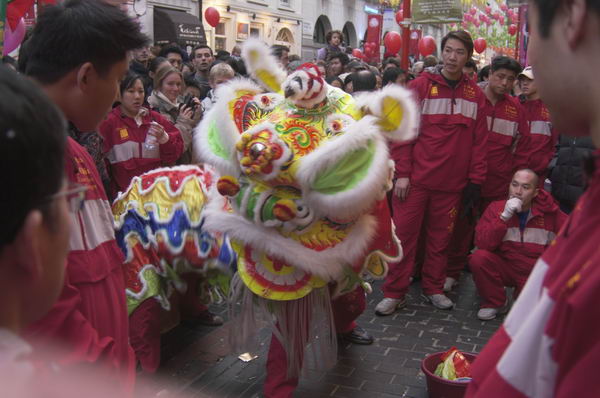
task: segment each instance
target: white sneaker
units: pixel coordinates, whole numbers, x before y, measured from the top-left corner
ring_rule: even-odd
[[[499,314],[504,314],[508,312],[510,308],[509,302],[507,299],[507,301],[503,307],[499,308],[482,308],[478,311],[477,316],[480,320],[484,320],[485,321],[494,319]]]
[[[458,286],[458,281],[455,279],[451,277],[446,277],[443,289],[444,292],[450,292],[457,284]]]
[[[406,298],[399,299],[389,298],[385,298],[379,302],[375,308],[376,315],[384,316],[393,314],[396,310],[402,308],[406,306]]]
[[[443,309],[444,310],[453,308],[454,304],[450,299],[443,294],[435,294],[433,295],[423,295],[423,297],[435,307],[439,309]]]

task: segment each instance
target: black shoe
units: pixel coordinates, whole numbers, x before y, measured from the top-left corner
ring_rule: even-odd
[[[343,334],[339,334],[340,338],[344,340],[355,344],[364,345],[370,345],[374,343],[374,339],[363,327],[357,326],[351,331]]]

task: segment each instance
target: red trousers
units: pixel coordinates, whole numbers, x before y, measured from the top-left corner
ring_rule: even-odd
[[[264,385],[264,393],[266,398],[291,398],[298,384],[298,377],[290,378],[287,377],[287,364],[286,353],[282,345],[274,335],[272,336],[267,361],[267,373]],[[363,289],[360,286],[352,292],[332,300],[332,307],[335,325],[337,333],[343,333],[352,331],[356,326],[355,320],[363,313],[366,307],[366,301]]]
[[[458,280],[463,269],[468,262],[468,256],[473,244],[476,222],[472,222],[466,217],[458,217],[448,251],[448,259],[446,276]],[[493,201],[506,199],[506,195],[502,197],[488,198],[482,198],[479,207],[479,216],[481,216],[487,208]],[[462,207],[459,213],[462,214]]]
[[[164,311],[156,299],[150,298],[140,304],[132,313],[129,318],[130,325],[129,338],[131,346],[135,352],[136,359],[139,361],[144,371],[152,373],[156,371],[160,364],[160,341],[164,323],[171,323],[165,321]],[[189,287],[184,294],[180,296],[177,292],[174,292],[171,300],[172,311],[180,311],[182,318],[192,319],[208,309],[205,305],[200,302],[197,293],[200,277],[195,274],[186,274],[185,279]],[[178,318],[173,316],[169,318]]]
[[[485,250],[477,249],[469,258],[469,263],[473,278],[479,294],[481,298],[480,308],[501,308],[506,302],[505,286],[511,287],[515,287],[515,297],[519,294],[527,280],[533,268],[534,264],[515,264],[514,262],[506,260],[496,253]]]
[[[422,269],[422,291],[427,295],[442,294],[446,274],[447,250],[458,213],[457,208],[461,195],[460,193],[434,191],[418,186],[411,186],[408,197],[402,203],[395,195],[392,199],[394,220],[396,227],[396,233],[403,247],[404,257],[400,263],[390,264],[388,275],[383,285],[384,297],[402,299],[408,291],[409,279],[413,272],[418,241],[423,221],[426,235],[425,250],[425,258]]]

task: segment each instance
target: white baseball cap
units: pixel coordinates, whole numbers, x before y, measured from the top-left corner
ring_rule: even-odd
[[[529,79],[534,80],[534,76],[532,67],[531,66],[527,66],[518,76],[519,79],[522,76],[526,77]]]

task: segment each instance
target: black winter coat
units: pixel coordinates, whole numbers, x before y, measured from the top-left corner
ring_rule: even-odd
[[[564,210],[572,210],[575,204],[584,191],[586,186],[585,179],[585,173],[583,167],[583,159],[590,156],[595,149],[590,137],[571,137],[564,135],[560,135],[559,142],[557,146],[557,153],[554,160],[555,164],[550,175],[550,179],[552,183],[552,194]]]

